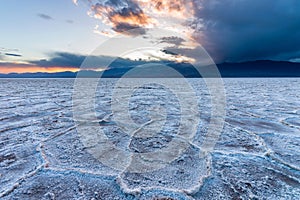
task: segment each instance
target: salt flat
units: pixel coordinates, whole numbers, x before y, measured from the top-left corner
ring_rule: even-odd
[[[176,95],[165,88],[155,85],[149,85],[136,89],[129,99],[128,110],[130,116],[137,126],[136,128],[126,120],[116,123],[116,115],[125,111],[118,106],[113,113],[110,105],[116,99],[112,99],[112,89],[116,81],[115,79],[105,79],[97,88],[94,107],[96,119],[91,125],[85,126],[87,133],[98,127],[102,129],[112,146],[125,152],[124,163],[118,163],[121,159],[116,156],[115,167],[109,159],[114,156],[110,148],[105,152],[105,144],[97,142],[97,137],[80,133],[74,115],[74,105],[79,102],[73,99],[74,79],[0,79],[0,199],[7,199],[300,199],[300,79],[248,78],[250,79],[224,79],[226,94],[226,113],[223,130],[220,134],[212,151],[202,156],[202,148],[207,132],[212,107],[209,92],[202,79],[188,79],[198,98],[197,107],[190,106],[190,112],[183,113]],[[177,147],[165,154],[167,161],[155,159],[152,153],[168,147],[172,141],[177,141]],[[197,121],[195,134],[186,141],[180,135],[185,129],[188,134]],[[190,122],[178,134],[174,134],[180,123],[180,117],[184,117]],[[154,170],[135,171],[148,167],[141,162],[143,160],[156,164]],[[90,115],[90,110],[82,110],[79,116],[86,117]],[[139,125],[143,126],[143,131],[130,135]],[[156,134],[151,135],[153,128],[162,127]],[[131,155],[148,155],[139,160]],[[151,136],[143,137],[145,131]],[[184,150],[176,152],[182,145]],[[96,155],[98,149],[102,153]],[[103,157],[109,161],[105,162]]]

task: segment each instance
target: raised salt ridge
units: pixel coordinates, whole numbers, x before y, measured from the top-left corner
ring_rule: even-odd
[[[160,167],[136,173],[137,166],[131,166],[129,162],[124,164],[124,168],[109,166],[98,158],[104,155],[91,155],[91,150],[97,142],[82,137],[78,132],[78,125],[74,122],[72,109],[73,79],[0,79],[0,199],[151,199],[155,200],[226,199],[300,199],[300,79],[225,79],[227,104],[224,128],[212,152],[204,155],[201,148],[207,132],[207,127],[210,121],[211,107],[209,92],[201,79],[188,79],[195,90],[199,99],[198,107],[190,107],[190,114],[184,116],[193,124],[195,119],[200,119],[199,124],[196,128],[196,134],[187,141],[185,135],[173,134],[180,123],[180,106],[175,94],[155,85],[150,85],[135,90],[130,99],[128,106],[132,120],[140,126],[130,124],[125,120],[116,122],[111,109],[111,90],[116,80],[108,79],[99,85],[94,106],[97,120],[90,122],[90,129],[100,126],[111,143],[118,149],[123,149],[129,160],[138,159],[134,164],[156,163]],[[175,157],[164,164],[149,153],[167,147],[172,140],[185,151],[177,152],[175,148],[172,154],[164,154],[166,157]],[[144,138],[142,133],[150,134],[156,126],[161,126],[160,133]],[[83,119],[89,118],[91,113],[84,109],[80,114]],[[193,126],[188,125],[181,130],[193,131]],[[127,130],[135,130],[133,135],[128,135]],[[132,156],[144,153],[142,158]],[[146,95],[145,91],[149,92],[154,95]]]

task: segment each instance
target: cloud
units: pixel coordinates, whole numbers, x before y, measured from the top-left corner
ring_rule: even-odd
[[[129,34],[131,29],[139,28],[140,30],[145,29],[139,33],[132,33],[135,34],[144,34],[147,28],[158,26],[164,27],[169,26],[171,27],[175,25],[179,28],[179,23],[175,24],[173,19],[179,20],[183,24],[186,20],[190,20],[193,16],[193,0],[125,0],[106,0],[102,1],[88,0],[83,0],[83,2],[87,3],[91,9],[89,13],[91,17],[92,16],[100,20],[107,25],[111,26],[112,30],[118,33]]]
[[[0,47],[0,52],[4,52],[13,51],[18,51],[20,50],[15,48],[13,49],[2,47]]]
[[[161,37],[160,40],[161,43],[166,43],[171,44],[177,47],[182,45],[186,40],[180,37],[174,36],[170,36],[168,37]]]
[[[129,30],[133,28],[143,28],[142,32],[135,34],[144,34],[147,29],[152,27],[169,28],[173,30],[187,34],[193,43],[195,52],[198,45],[202,45],[217,62],[231,61],[235,62],[249,60],[267,59],[282,60],[292,60],[300,57],[300,11],[300,0],[252,0],[254,1],[242,0],[235,1],[229,0],[106,0],[102,1],[86,0],[81,1],[88,3],[91,8],[91,16],[98,18],[104,23],[111,26],[112,31],[128,34]],[[186,49],[188,54],[193,54],[190,49]],[[175,46],[174,41],[163,41],[166,42],[172,42]],[[183,49],[180,50],[184,53]]]
[[[11,73],[26,73],[45,72],[49,73],[56,72],[62,72],[69,71],[76,72],[80,70],[89,70],[100,71],[107,70],[111,73],[118,72],[123,72],[134,67],[141,67],[145,65],[154,64],[160,64],[181,66],[181,63],[186,61],[186,58],[176,54],[172,54],[172,57],[178,59],[167,59],[171,57],[166,57],[170,52],[159,54],[152,54],[149,51],[149,56],[159,58],[155,60],[144,60],[140,59],[132,60],[130,59],[117,57],[100,55],[100,56],[88,56],[83,55],[64,52],[56,52],[51,54],[49,59],[35,60],[27,61],[26,63],[16,62],[0,62],[0,74],[2,73],[6,74]],[[180,62],[178,62],[181,58],[182,62]]]
[[[13,53],[6,53],[3,55],[7,56],[18,57],[22,57],[22,55]]]
[[[26,67],[24,68],[32,66],[32,64],[19,63],[13,62],[0,62],[0,66],[2,67],[17,66],[22,67]]]
[[[196,20],[193,25],[195,29],[193,36],[197,42],[203,45],[216,60],[225,61],[238,61],[264,59],[277,59],[288,60],[292,54],[300,51],[300,14],[299,9],[300,5],[300,1],[294,0],[279,0],[275,1],[271,0],[255,0],[251,1],[241,0],[237,1],[227,0],[204,0],[202,1],[195,1],[198,8],[195,13]]]
[[[130,0],[120,1],[113,0],[109,0],[102,3],[96,3],[91,5],[91,10],[90,15],[96,18],[102,20],[106,24],[110,25],[115,32],[121,33],[130,34],[130,30],[136,28],[142,28],[147,26],[153,23],[150,17],[145,14],[139,6],[135,2]],[[140,34],[144,34],[141,31]]]
[[[38,13],[37,16],[43,19],[48,20],[52,20],[54,19],[50,16],[46,14],[40,13]]]
[[[80,68],[83,62],[87,57],[86,55],[77,54],[62,52],[56,52],[52,54],[51,54],[49,59],[45,59],[28,61],[29,64],[44,67],[53,67],[68,68],[72,67],[76,68]],[[145,62],[143,61],[136,61],[117,57],[107,56],[99,55],[101,56],[88,56],[88,64],[84,66],[90,69],[98,69],[102,67],[106,67],[106,64],[111,64],[109,63],[114,62],[109,66],[112,67],[127,67],[137,65],[138,65]]]
[[[115,32],[112,31],[107,29],[101,30],[99,29],[99,25],[96,25],[94,28],[93,32],[100,35],[111,38],[115,36],[116,35]]]
[[[109,68],[127,68],[136,66],[141,65],[147,63],[147,61],[139,60],[132,60],[123,58],[107,56],[89,56],[85,64],[86,65],[81,66],[83,61],[88,57],[84,55],[62,52],[56,52],[51,54],[49,59],[33,60],[25,62],[27,63],[13,62],[0,62],[0,73],[9,73],[16,72],[20,73],[29,72],[51,72],[74,71],[78,71],[79,69],[98,70],[106,68],[109,66]]]
[[[56,52],[50,55],[50,59],[43,59],[39,60],[27,61],[31,64],[33,64],[38,66],[47,67],[59,66],[60,67],[80,67],[81,63],[84,61],[85,57],[86,56],[74,54],[62,52]]]
[[[145,12],[149,13],[149,15],[153,17],[157,17],[159,19],[163,19],[165,17],[169,18],[173,18],[187,20],[193,17],[194,13],[193,4],[195,3],[191,0],[136,0],[137,3],[142,7]]]
[[[74,21],[69,19],[65,21],[68,23],[71,24],[75,23],[74,22]]]
[[[78,0],[72,0],[74,4],[78,6]]]
[[[1,60],[5,60],[5,57],[21,57],[23,56],[19,53],[12,53],[15,52],[19,52],[19,49],[9,49],[4,47],[0,47],[0,58]]]
[[[169,50],[165,49],[161,50],[161,51],[166,54],[175,56],[179,55],[179,54]]]

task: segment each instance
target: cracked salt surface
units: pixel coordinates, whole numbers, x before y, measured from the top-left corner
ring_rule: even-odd
[[[0,79],[0,199],[154,199],[283,199],[300,199],[300,193],[300,91],[300,79],[224,79],[227,95],[227,112],[224,128],[213,151],[205,156],[201,155],[201,145],[206,135],[210,118],[211,106],[209,94],[201,79],[189,79],[199,98],[199,124],[196,135],[187,144],[185,151],[165,166],[157,170],[141,173],[126,171],[120,171],[102,163],[89,153],[88,146],[84,145],[74,123],[72,109],[72,96],[74,80],[70,79]],[[100,125],[112,144],[119,148],[124,148],[127,152],[144,153],[165,147],[177,137],[172,132],[178,128],[180,111],[175,96],[168,96],[164,91],[154,86],[141,88],[133,94],[129,103],[129,111],[134,122],[145,127],[142,131],[151,131],[151,125],[160,124],[159,111],[156,115],[150,112],[163,106],[168,114],[159,135],[143,138],[143,134],[137,130],[133,139],[125,131],[138,128],[125,123],[116,123],[109,107],[112,101],[110,91],[115,80],[107,79],[103,85],[99,85],[95,106],[97,121],[91,123],[91,127]],[[82,118],[89,117],[89,111],[82,111]],[[145,96],[144,90],[151,90],[153,96]],[[187,117],[194,118],[195,114]]]

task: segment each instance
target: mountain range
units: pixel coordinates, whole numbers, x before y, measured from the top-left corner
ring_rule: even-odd
[[[287,77],[300,77],[300,63],[284,61],[258,60],[259,61],[254,61],[234,63],[224,62],[226,63],[216,64],[222,77]],[[0,78],[76,78],[78,72],[73,72],[65,71],[67,72],[47,73],[43,73],[39,72],[35,73],[20,73],[0,74]],[[191,78],[201,77],[192,65],[187,63],[163,63],[176,70],[184,76],[184,77]],[[134,68],[134,66],[128,66],[126,67],[118,67],[110,68],[102,73],[102,77],[109,78],[117,78],[122,77],[125,73]],[[100,74],[100,72],[88,70],[84,70],[86,71],[81,71],[81,75],[85,77],[98,77]],[[206,69],[208,69],[208,65]],[[213,77],[213,75],[210,76]]]

